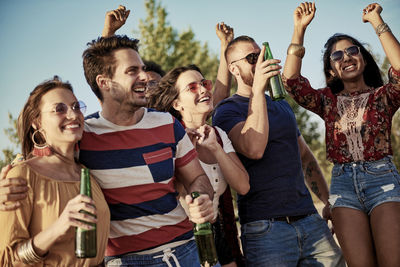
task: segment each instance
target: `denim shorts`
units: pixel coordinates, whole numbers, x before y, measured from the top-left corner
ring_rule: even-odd
[[[332,170],[332,176],[329,201],[332,209],[338,207],[344,207],[356,209],[364,212],[369,215],[374,208],[379,205],[388,202],[400,202],[400,176],[392,160],[392,156],[386,156],[380,160],[374,161],[356,162],[341,164],[335,164]]]
[[[315,213],[297,221],[290,223],[284,221],[262,220],[247,223],[241,226],[242,234],[241,236],[243,249],[246,259],[246,266],[252,267],[287,266],[293,267],[328,266],[344,267],[345,263],[340,249],[336,243],[325,221],[321,218],[319,214]]]

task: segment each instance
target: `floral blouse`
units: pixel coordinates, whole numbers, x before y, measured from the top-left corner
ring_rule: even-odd
[[[392,117],[400,106],[400,72],[390,68],[389,73],[389,83],[379,88],[367,88],[361,91],[350,93],[343,93],[333,94],[329,87],[317,90],[313,89],[307,79],[301,76],[294,79],[283,78],[287,90],[297,103],[307,109],[319,115],[325,122],[326,134],[325,132],[327,155],[327,159],[334,163],[341,163],[378,160],[387,155],[391,155],[392,151],[390,138]]]

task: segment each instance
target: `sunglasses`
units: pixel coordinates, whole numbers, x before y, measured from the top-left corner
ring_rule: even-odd
[[[210,91],[212,88],[212,81],[210,80],[205,80],[205,79],[199,82],[192,82],[188,84],[188,85],[184,88],[189,90],[193,93],[197,93],[201,86],[203,86],[206,90]]]
[[[330,59],[334,62],[338,62],[344,59],[344,54],[345,53],[349,56],[355,56],[359,54],[360,53],[360,49],[358,46],[354,45],[347,48],[343,50],[338,50],[334,52],[330,55]]]
[[[260,53],[251,53],[246,56],[240,59],[232,61],[230,64],[232,64],[241,60],[246,59],[248,63],[252,65],[256,64],[257,61]]]
[[[57,103],[51,112],[53,112],[57,114],[58,115],[63,115],[67,114],[69,106],[67,104],[63,103]],[[84,102],[82,101],[77,101],[79,102],[75,102],[69,107],[76,113],[80,113],[84,114],[86,111],[86,106]]]

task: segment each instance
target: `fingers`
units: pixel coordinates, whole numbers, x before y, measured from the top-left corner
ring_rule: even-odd
[[[232,28],[228,25],[227,25],[223,22],[219,23],[217,23],[216,27],[216,31],[217,35],[221,40],[222,41],[230,42],[233,38],[233,28]]]
[[[113,16],[116,20],[121,21],[125,21],[128,17],[130,13],[130,10],[126,10],[125,6],[119,5],[119,7],[117,9],[113,10],[107,12],[107,16]]]
[[[12,167],[13,166],[9,164],[7,165],[1,169],[0,175],[0,179],[2,179],[6,178],[6,176],[9,171]]]
[[[279,62],[280,64],[281,60],[275,59],[271,59],[265,61],[260,64],[258,72],[261,74],[268,74],[268,77],[271,77],[279,74],[282,67],[282,66],[278,64]]]
[[[11,211],[16,209],[20,207],[21,204],[18,202],[11,202],[7,203],[0,203],[0,211]]]
[[[189,199],[191,199],[190,195],[187,195],[186,198],[189,208],[189,211],[192,221],[196,223],[203,223],[212,220],[214,215],[213,209],[212,202],[206,194],[202,194],[197,198],[188,202]]]
[[[0,180],[0,203],[1,203],[6,206],[9,205],[15,204],[14,202],[20,200],[24,199],[27,195],[26,191],[27,192],[29,188],[26,185],[26,180],[22,178],[8,178],[10,179],[6,179]],[[6,202],[12,202],[14,203],[4,203]]]

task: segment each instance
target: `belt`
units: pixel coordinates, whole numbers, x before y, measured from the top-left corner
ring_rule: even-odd
[[[289,224],[291,223],[299,220],[305,218],[311,214],[307,214],[305,215],[290,216],[286,216],[274,218],[271,220],[276,221],[285,221]]]

